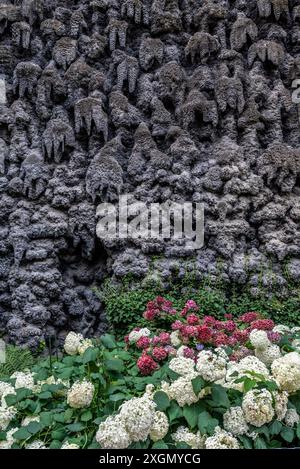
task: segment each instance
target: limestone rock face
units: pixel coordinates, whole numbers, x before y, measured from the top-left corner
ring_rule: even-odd
[[[166,281],[172,275],[183,276],[186,270],[195,269],[199,278],[206,274],[217,277],[220,260],[224,280],[250,285],[255,289],[261,272],[272,264],[272,285],[285,289],[284,268],[295,282],[300,280],[300,126],[298,105],[292,101],[293,81],[300,77],[300,0],[10,0],[1,0],[0,5],[0,75],[5,82],[6,98],[1,96],[0,115],[0,330],[10,341],[35,347],[47,336],[62,336],[67,329],[90,335],[100,333],[105,327],[104,309],[90,287],[102,282],[105,273],[118,278],[130,273],[141,280],[150,273],[151,256],[158,256],[154,273]],[[179,241],[170,245],[160,240],[122,239],[97,239],[96,232],[98,203],[115,202],[123,193],[143,202],[202,202],[205,207],[205,245],[199,251],[188,251]]]

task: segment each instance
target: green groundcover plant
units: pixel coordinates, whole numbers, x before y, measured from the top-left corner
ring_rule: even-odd
[[[48,358],[38,362],[25,371],[17,371],[0,379],[0,449],[6,449],[77,449],[152,448],[233,449],[246,448],[261,449],[299,446],[300,441],[300,339],[299,328],[283,326],[263,317],[257,312],[247,312],[235,320],[230,317],[220,319],[203,315],[195,301],[188,301],[180,311],[169,301],[160,297],[149,303],[143,317],[148,327],[135,327],[123,342],[108,333],[97,339],[86,339],[80,334],[70,332],[65,339],[63,355],[59,358]],[[149,367],[149,359],[155,362],[155,368]]]

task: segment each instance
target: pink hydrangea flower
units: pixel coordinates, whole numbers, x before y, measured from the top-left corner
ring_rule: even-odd
[[[136,342],[136,346],[140,349],[146,349],[150,346],[151,342],[151,339],[148,337],[143,336]]]
[[[259,313],[250,311],[252,312],[247,312],[240,316],[239,319],[242,322],[247,323],[251,323],[253,321],[257,320],[259,317]]]
[[[144,354],[138,359],[137,364],[138,367],[142,375],[149,375],[153,373],[154,371],[158,369],[158,365],[157,362],[155,362],[151,356]]]
[[[164,349],[166,348],[160,347],[154,347],[152,351],[152,355],[154,359],[158,361],[162,361],[167,358],[168,354],[168,352]]]

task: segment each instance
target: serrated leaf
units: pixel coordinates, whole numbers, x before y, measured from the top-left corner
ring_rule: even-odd
[[[217,407],[221,406],[227,409],[230,407],[230,403],[229,398],[228,398],[226,389],[219,385],[214,385],[213,384],[211,393],[213,402],[217,405]]]
[[[82,363],[86,364],[91,362],[95,362],[97,360],[98,354],[99,353],[98,349],[93,347],[89,347],[84,353],[81,358],[82,359]]]
[[[167,408],[167,413],[171,423],[182,416],[182,410],[180,406],[178,405],[176,401],[172,400],[168,409]]]
[[[161,391],[157,391],[154,395],[153,397],[153,401],[156,403],[158,412],[159,411],[165,411],[170,405],[170,401],[168,396],[165,392]]]
[[[83,422],[89,422],[87,421],[92,420],[93,416],[91,411],[89,410],[85,411],[80,417],[80,420]]]
[[[278,435],[280,432],[282,428],[282,423],[277,420],[275,420],[269,427],[269,431],[271,435]]]
[[[285,427],[281,430],[280,434],[283,439],[289,443],[291,443],[293,441],[295,434],[294,430],[291,428]]]
[[[76,423],[74,423],[66,426],[67,430],[73,433],[74,432],[79,432],[85,428],[85,427],[82,423],[78,422]]]
[[[191,380],[194,393],[198,396],[198,395],[202,389],[203,389],[205,385],[205,381],[199,376]]]
[[[31,437],[31,433],[25,428],[24,427],[19,429],[13,434],[14,439],[19,440],[25,440],[30,437]]]
[[[100,340],[104,347],[108,349],[113,349],[117,347],[117,345],[113,336],[109,334],[105,334],[100,337]]]
[[[105,367],[108,369],[106,370],[122,372],[124,369],[124,362],[120,359],[109,359],[105,361]]]
[[[202,411],[198,416],[198,427],[202,435],[203,434],[212,434],[216,426],[220,425],[219,424],[218,420],[212,417],[207,411]]]

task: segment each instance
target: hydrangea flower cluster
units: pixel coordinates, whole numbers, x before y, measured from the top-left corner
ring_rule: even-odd
[[[223,321],[208,315],[200,317],[199,307],[193,300],[189,300],[181,311],[176,311],[173,307],[172,302],[161,297],[157,297],[154,301],[149,302],[143,316],[149,323],[149,328],[135,328],[125,339],[128,349],[142,352],[136,363],[142,375],[148,375],[157,370],[166,360],[175,355],[180,355],[197,361],[198,354],[205,348],[209,350],[222,347],[230,348],[229,360],[238,361],[244,357],[255,354],[259,360],[269,366],[273,361],[281,356],[280,348],[277,344],[282,340],[280,330],[290,330],[284,326],[277,328],[272,320],[262,318],[258,312],[246,312],[234,321],[231,314],[226,314]],[[166,323],[170,325],[168,330],[156,331]],[[155,328],[155,333],[151,332],[152,323]]]

